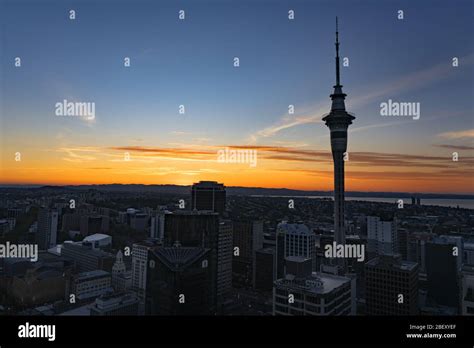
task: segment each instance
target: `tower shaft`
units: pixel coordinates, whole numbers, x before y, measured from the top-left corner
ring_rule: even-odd
[[[334,92],[330,96],[332,100],[331,112],[322,119],[326,124],[330,130],[331,140],[331,147],[334,165],[334,239],[337,244],[345,244],[345,225],[344,216],[345,186],[344,163],[344,158],[347,147],[347,133],[348,127],[355,118],[345,110],[345,99],[346,95],[342,90],[342,86],[340,82],[339,42],[337,17],[336,19],[336,56],[335,60],[336,66],[336,84],[334,87]],[[344,259],[337,262],[340,266],[341,271],[344,272],[346,263]]]

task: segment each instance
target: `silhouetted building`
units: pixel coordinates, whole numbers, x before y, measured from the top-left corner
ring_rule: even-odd
[[[218,273],[219,222],[219,214],[207,211],[181,211],[179,210],[165,215],[165,227],[163,245],[169,247],[175,245],[175,242],[179,242],[182,247],[198,247],[210,249],[210,254],[208,257],[209,268],[212,275],[211,285],[208,290],[215,301],[211,310],[215,310],[217,303]]]
[[[272,291],[273,287],[273,283],[275,279],[274,264],[275,253],[274,249],[270,248],[263,248],[256,251],[256,266],[255,285],[255,289],[261,291]]]
[[[57,242],[58,218],[58,211],[46,208],[40,208],[38,214],[38,226],[36,238],[36,242],[40,250],[46,250],[55,246],[56,246]]]
[[[366,315],[418,315],[418,264],[413,262],[405,261],[401,260],[401,256],[397,254],[395,255],[383,255],[375,258],[367,262],[365,266],[366,286]]]
[[[85,215],[80,217],[80,231],[81,235],[86,236],[94,234],[107,233],[109,229],[109,216],[91,215]]]
[[[233,286],[253,287],[255,284],[255,264],[256,250],[263,248],[263,225],[262,221],[234,221],[233,224],[234,227],[233,236],[234,251],[232,264],[233,282]]]
[[[182,247],[178,245],[173,247],[162,247],[150,252],[148,268],[146,306],[148,314],[157,315],[206,315],[213,314],[215,301],[214,294],[210,290],[213,286],[214,275],[209,266],[210,249],[198,247]]]
[[[427,282],[428,298],[437,304],[452,307],[459,308],[460,298],[460,289],[458,275],[462,266],[462,237],[446,236],[440,236],[427,243],[426,248],[426,260]]]
[[[397,228],[397,242],[398,244],[397,249],[402,258],[402,260],[408,260],[408,230],[403,228]]]
[[[213,181],[201,181],[192,185],[191,192],[191,206],[192,210],[206,210],[216,212],[221,214],[225,211],[226,205],[226,191],[224,185]]]
[[[217,296],[218,302],[222,302],[232,289],[232,266],[233,244],[233,229],[232,222],[228,220],[223,220],[219,222],[218,246],[217,269]]]

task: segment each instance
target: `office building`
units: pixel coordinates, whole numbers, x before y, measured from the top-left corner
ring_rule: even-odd
[[[45,208],[40,208],[38,215],[38,226],[36,238],[36,242],[40,250],[46,250],[53,247],[57,244],[58,215],[58,211]]]
[[[233,281],[233,285],[239,287],[253,287],[255,284],[255,265],[256,251],[263,247],[263,221],[234,221],[233,224],[234,228],[233,235],[233,239],[234,251],[232,265]]]
[[[224,213],[226,206],[226,191],[224,185],[213,181],[201,181],[192,185],[191,192],[191,210],[203,210],[212,211],[220,214]]]
[[[313,270],[316,270],[316,235],[312,230],[311,232],[305,224],[291,224],[284,222],[280,222],[277,227],[277,235],[283,234],[284,238],[277,239],[277,250],[281,249],[278,243],[284,242],[283,253],[279,256],[284,258],[291,256],[301,256],[312,260]],[[282,264],[281,260],[279,264]]]
[[[77,274],[73,279],[71,290],[70,294],[74,294],[76,301],[80,301],[87,300],[92,298],[96,298],[106,293],[111,290],[111,273],[101,270],[95,270],[93,271],[85,272]]]
[[[390,255],[398,252],[397,227],[396,219],[389,221],[382,221],[379,217],[369,216],[367,218],[367,244],[369,256],[370,257],[377,255]]]
[[[288,271],[284,278],[275,281],[273,291],[273,315],[300,316],[298,315],[325,316],[355,315],[355,280],[347,277],[317,272],[311,272],[311,260],[300,256],[287,258],[287,268],[291,270],[291,274]]]
[[[76,271],[80,273],[97,270],[103,270],[109,272],[111,272],[113,264],[115,259],[113,255],[98,249],[93,249],[91,243],[81,243],[65,242],[61,250],[61,255],[74,261],[76,267]]]
[[[374,258],[368,261],[365,266],[366,286],[366,315],[418,315],[418,264],[410,261],[403,261],[398,253],[393,255],[382,255]]]
[[[256,262],[255,289],[260,291],[267,292],[271,292],[273,288],[273,283],[276,279],[275,278],[275,272],[274,268],[275,264],[274,260],[275,256],[275,250],[272,248],[263,248],[256,251],[256,255],[255,262]]]
[[[137,292],[139,298],[142,303],[144,302],[147,284],[147,268],[149,251],[157,248],[162,245],[156,240],[149,239],[138,243],[134,243],[132,247],[132,289]]]
[[[450,307],[459,308],[460,298],[460,285],[458,276],[462,266],[462,258],[463,252],[462,237],[454,236],[438,236],[426,244],[426,264],[427,282],[428,298],[436,304]]]
[[[150,252],[150,260],[148,264],[146,302],[147,313],[154,315],[209,315],[214,313],[215,300],[214,295],[210,289],[213,285],[214,274],[209,265],[210,249],[198,247],[182,247],[177,243],[172,247],[161,247]]]
[[[217,261],[217,294],[218,302],[222,302],[232,289],[232,267],[233,245],[233,229],[232,222],[228,220],[221,220],[219,223]]]

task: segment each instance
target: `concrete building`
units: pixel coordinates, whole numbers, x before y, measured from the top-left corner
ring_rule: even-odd
[[[133,316],[138,315],[139,301],[136,295],[132,292],[122,292],[118,293],[108,293],[101,296],[97,298],[90,310],[90,316],[111,316],[128,315]]]
[[[74,294],[77,301],[87,300],[92,298],[96,298],[112,290],[111,287],[111,273],[101,270],[92,271],[80,273],[74,276],[70,294]]]
[[[82,242],[85,243],[90,243],[93,249],[99,249],[106,250],[111,248],[112,244],[112,238],[110,235],[97,233],[98,234],[95,234],[89,235],[84,238]]]
[[[218,246],[217,255],[217,299],[220,304],[228,296],[232,288],[232,266],[233,244],[233,226],[231,221],[227,220],[221,220],[219,223]]]
[[[418,315],[418,264],[413,262],[401,260],[399,253],[394,255],[384,255],[374,258],[367,262],[365,266],[366,284],[366,315]]]
[[[273,315],[284,315],[288,316],[303,315],[322,316],[355,315],[355,281],[350,278],[341,276],[323,273],[311,272],[311,261],[302,257],[289,257],[288,261],[292,263],[287,265],[294,274],[287,273],[285,278],[276,280],[274,284],[273,293]]]
[[[367,236],[369,257],[377,255],[390,255],[398,252],[397,227],[396,218],[392,221],[381,221],[380,217],[369,216],[367,218]]]
[[[284,242],[283,253],[278,256],[284,259],[290,256],[301,256],[312,260],[313,270],[316,270],[316,235],[313,231],[309,230],[307,226],[303,224],[289,224],[286,222],[280,222],[277,227],[277,234],[283,234],[284,238],[277,239],[277,250],[280,250],[278,243]]]
[[[61,255],[74,261],[76,267],[76,271],[80,273],[83,272],[98,270],[103,270],[109,272],[111,272],[115,257],[111,254],[97,249],[93,249],[91,243],[83,243],[65,242],[61,249]]]

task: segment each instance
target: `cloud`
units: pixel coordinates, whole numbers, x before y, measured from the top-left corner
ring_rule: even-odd
[[[443,138],[450,139],[472,138],[474,138],[474,129],[467,129],[469,130],[465,130],[446,132],[438,134],[438,136]]]
[[[447,78],[456,71],[451,65],[444,62],[428,68],[414,73],[410,73],[398,79],[390,81],[382,85],[376,86],[372,90],[359,95],[355,95],[350,98],[350,102],[351,108],[357,108],[365,105],[384,96],[394,96],[400,93],[419,88],[441,79]],[[257,142],[259,138],[273,136],[283,130],[304,124],[321,122],[322,115],[329,112],[330,102],[327,98],[315,104],[312,111],[307,112],[295,117],[289,117],[286,115],[279,121],[272,125],[256,132],[251,135],[250,139],[253,143]],[[463,61],[463,65],[468,66],[474,63],[474,54],[469,55],[459,59]],[[357,130],[363,130],[371,128],[386,127],[385,123],[365,127],[361,127]]]
[[[437,147],[452,149],[455,150],[474,150],[474,146],[470,146],[456,145],[443,144],[439,144],[437,145],[433,145]]]
[[[66,153],[69,157],[63,157],[62,159],[69,162],[78,163],[83,163],[83,162],[96,160],[96,157],[91,155],[83,154],[84,153],[96,153],[100,151],[100,149],[99,148],[91,147],[63,147],[56,150],[58,152],[62,152]]]
[[[259,160],[267,160],[275,163],[279,162],[298,163],[310,163],[332,165],[332,155],[330,151],[297,148],[281,146],[252,145],[228,145],[222,146],[212,145],[203,145],[200,147],[193,146],[192,148],[172,148],[129,146],[112,147],[111,150],[130,152],[132,160],[139,159],[149,160],[152,159],[156,160],[163,159],[185,161],[200,161],[211,162],[216,161],[217,150],[228,148],[230,150],[243,150],[248,149],[257,151]],[[439,156],[415,155],[392,153],[366,152],[350,152],[348,166],[353,166],[359,168],[380,168],[389,167],[394,168],[447,169],[451,170],[454,165],[451,156]],[[457,168],[462,168],[474,165],[474,157],[467,156],[463,156],[463,160],[455,163]],[[123,155],[112,155],[118,158],[117,161],[123,161]]]

